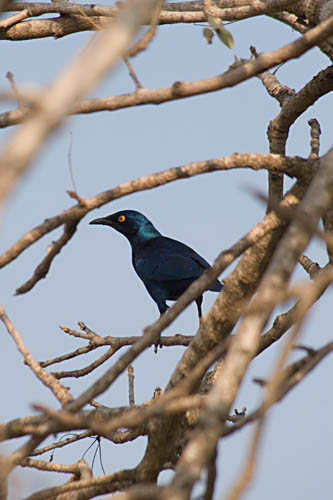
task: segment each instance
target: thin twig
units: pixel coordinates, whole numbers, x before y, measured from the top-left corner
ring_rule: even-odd
[[[67,388],[66,388],[51,374],[45,371],[33,357],[25,345],[19,333],[15,328],[9,319],[3,307],[0,304],[0,319],[6,327],[8,332],[13,339],[19,351],[23,356],[26,363],[31,369],[39,380],[47,387],[51,390],[54,395],[62,405],[64,405],[73,400]]]
[[[52,372],[52,375],[58,380],[65,378],[70,378],[72,377],[77,378],[85,376],[89,374],[100,366],[106,361],[112,357],[113,355],[120,347],[110,347],[105,353],[96,360],[89,365],[81,369],[74,370],[68,371]]]
[[[129,393],[129,405],[131,406],[135,404],[134,389],[134,369],[132,365],[129,365],[128,368],[128,375]]]
[[[317,262],[313,262],[310,258],[305,255],[301,255],[298,260],[304,269],[309,275],[312,280],[316,276],[317,272],[321,270],[321,268]]]
[[[302,359],[288,366],[285,370],[286,375],[285,383],[281,386],[279,394],[277,395],[276,402],[280,401],[296,386],[304,379],[306,375],[312,371],[327,355],[333,353],[333,342],[329,342],[329,343]],[[222,436],[228,436],[239,430],[250,423],[256,420],[260,417],[263,407],[263,402],[257,409],[252,412],[242,420],[234,425],[226,427],[223,431]]]
[[[278,80],[276,76],[268,71],[264,71],[256,76],[261,80],[263,84],[270,96],[274,98],[279,102],[282,108],[284,102],[291,97],[295,95],[295,90],[288,87],[288,86],[281,84]],[[252,54],[255,58],[260,57],[256,50],[255,46],[250,46],[250,50]]]
[[[22,97],[17,87],[15,82],[13,73],[11,72],[7,72],[6,76],[8,79],[9,80],[12,91],[17,101],[19,107],[23,106],[24,104]],[[0,27],[1,25],[1,20],[0,22]]]
[[[128,70],[129,74],[133,80],[137,90],[141,89],[142,87],[135,72],[134,71],[132,64],[130,62],[127,57],[124,57],[123,59],[126,66]]]
[[[99,82],[101,77],[114,66],[126,49],[143,22],[150,18],[151,11],[159,0],[133,0],[121,9],[118,16],[111,29],[107,29],[92,39],[80,53],[53,83],[49,85],[40,93],[38,105],[32,114],[12,136],[3,150],[0,159],[0,200],[4,201],[14,187],[16,181],[28,168],[39,150],[51,132],[58,128],[76,103]],[[87,67],[91,68],[88,72]]]
[[[73,191],[69,190],[66,192],[70,195],[69,196],[77,200],[81,206],[84,206],[84,201],[78,194],[76,185],[74,175],[72,164],[72,132],[70,132],[70,137],[68,155],[68,164],[70,176],[73,188]]]
[[[0,21],[0,29],[6,29],[15,24],[29,17],[31,17],[30,14],[29,8],[22,10]],[[12,3],[11,6],[12,8]]]
[[[71,223],[66,223],[64,227],[64,231],[60,238],[52,244],[52,246],[48,248],[47,254],[41,262],[36,268],[31,278],[18,288],[16,289],[15,294],[17,295],[25,293],[31,290],[37,282],[44,278],[47,274],[49,270],[54,257],[60,253],[62,249],[75,234],[78,222],[73,222]]]
[[[166,3],[160,0],[157,4],[151,18],[151,24],[147,32],[129,49],[124,59],[126,64],[126,60],[135,56],[141,52],[146,49],[149,44],[153,39],[156,33],[156,31],[159,21],[159,19],[163,3]],[[132,77],[131,71],[129,70]]]
[[[311,152],[309,156],[309,159],[318,159],[319,156],[320,142],[321,129],[318,120],[314,119],[309,119],[308,123],[310,127],[311,139]]]
[[[38,460],[30,458],[25,458],[20,464],[21,467],[27,467],[36,469],[42,471],[49,471],[74,474],[79,472],[79,468],[77,463],[71,464],[60,464],[52,462],[47,462],[42,460]]]
[[[90,352],[95,349],[106,346],[112,346],[115,350],[114,352],[120,348],[135,344],[142,336],[122,337],[113,337],[107,336],[105,337],[101,337],[96,343],[95,339],[90,341],[89,345],[82,347],[71,352],[51,359],[40,363],[43,368],[65,361]],[[193,335],[189,335],[175,334],[176,335],[162,337],[161,341],[161,345],[166,347],[181,346],[187,347],[193,338]],[[75,333],[79,335],[73,335],[80,338],[85,338],[81,332],[77,332],[66,327],[60,327],[64,332],[72,335]]]
[[[41,455],[48,452],[68,445],[91,436],[94,434],[90,431],[86,431],[79,434],[75,435],[71,438],[61,439],[56,442],[46,446],[42,448],[37,449],[30,454],[31,457]]]

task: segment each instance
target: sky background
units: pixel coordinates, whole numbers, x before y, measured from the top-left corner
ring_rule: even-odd
[[[85,345],[85,341],[64,335],[57,325],[74,328],[80,320],[103,336],[141,335],[143,327],[158,318],[158,310],[132,269],[129,244],[124,237],[109,228],[89,225],[90,220],[127,208],[143,212],[163,234],[186,242],[211,263],[221,250],[230,246],[263,217],[265,208],[251,193],[252,187],[266,193],[266,173],[242,170],[206,174],[120,199],[89,214],[82,220],[74,237],[53,263],[47,278],[26,295],[13,296],[15,289],[28,279],[44,255],[47,247],[62,231],[56,231],[43,238],[1,271],[0,300],[36,360],[46,360]],[[73,205],[65,190],[72,189],[68,164],[69,142],[72,133],[72,162],[78,195],[89,197],[133,178],[191,162],[238,153],[268,153],[267,125],[279,112],[279,104],[269,96],[258,79],[252,79],[233,88],[172,103],[71,117],[48,141],[28,172],[17,185],[0,218],[0,252],[4,251],[24,233],[45,219]],[[248,500],[289,498],[313,500],[319,491],[324,498],[331,492],[332,442],[332,362],[330,356],[293,391],[269,413],[255,481],[246,496]],[[260,52],[272,50],[297,38],[298,34],[277,21],[262,17],[232,24],[229,28],[235,38],[235,49],[231,52],[216,39],[209,46],[197,25],[160,26],[154,41],[148,49],[132,61],[142,86],[149,88],[167,87],[177,80],[195,80],[223,73],[233,61],[234,55],[247,58],[251,44]],[[92,34],[82,33],[56,40],[50,39],[19,42],[2,41],[2,89],[8,89],[5,73],[11,70],[17,84],[47,85],[87,42]],[[24,364],[13,342],[1,323],[0,379],[1,383],[1,422],[32,413],[31,404],[38,403],[57,408],[57,402]],[[165,348],[156,355],[150,348],[134,362],[136,404],[150,399],[156,386],[164,388],[184,348]],[[309,118],[317,118],[322,126],[321,155],[331,147],[332,95],[327,95],[310,108],[292,127],[287,145],[287,155],[308,156],[310,147]],[[224,441],[219,449],[220,478],[216,488],[216,498],[221,498],[232,483],[244,459],[253,428],[247,427]],[[283,66],[277,74],[282,83],[298,91],[319,71],[329,65],[329,60],[316,48]],[[260,401],[261,390],[252,381],[252,377],[267,377],[282,346],[278,343],[254,360],[234,407],[254,409]],[[332,291],[312,309],[301,342],[318,348],[330,340]],[[135,466],[144,452],[146,439],[141,438],[132,443],[116,446],[102,439],[102,458],[106,473]],[[17,468],[11,479],[12,486],[11,499],[16,499],[36,490],[65,482],[69,476]],[[121,62],[90,95],[109,96],[134,91],[134,85]],[[97,400],[111,407],[129,404],[126,373]],[[194,334],[197,328],[196,306],[192,304],[166,332]],[[115,360],[110,360],[88,377],[63,380],[76,397],[106,371]],[[90,444],[88,440],[54,452],[54,462],[72,463],[79,459]],[[83,368],[102,353],[101,349],[73,361],[54,366],[53,370]],[[328,261],[322,242],[314,242],[305,253],[323,266]],[[217,295],[207,292],[204,299],[204,311],[208,310]],[[1,147],[16,129],[0,130]],[[17,441],[1,446],[2,453],[8,453],[24,441]],[[305,272],[298,267],[294,279],[307,280]],[[96,459],[94,476],[103,473]],[[94,448],[84,457],[91,465]],[[169,479],[170,472],[160,474],[160,481]],[[1,103],[1,111],[8,111],[12,105]],[[48,460],[49,454],[40,457]]]

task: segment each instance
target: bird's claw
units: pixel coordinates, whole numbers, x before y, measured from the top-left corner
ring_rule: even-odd
[[[158,347],[160,347],[161,350],[163,346],[161,342],[161,338],[160,334],[158,340],[154,345],[154,352],[156,355],[158,351]]]

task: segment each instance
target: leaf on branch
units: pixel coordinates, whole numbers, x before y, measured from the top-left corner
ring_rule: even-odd
[[[224,45],[225,44],[231,50],[234,46],[234,42],[232,34],[224,27],[222,22],[220,18],[211,15],[207,15],[207,20],[216,33],[218,37]]]
[[[214,33],[210,28],[206,27],[202,30],[203,35],[206,39],[208,43],[208,44],[212,44],[212,40],[214,36]]]

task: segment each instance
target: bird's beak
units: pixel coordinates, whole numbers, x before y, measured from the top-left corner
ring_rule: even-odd
[[[93,224],[108,225],[112,225],[109,219],[102,217],[103,218],[98,218],[93,220],[89,222],[89,224]]]

